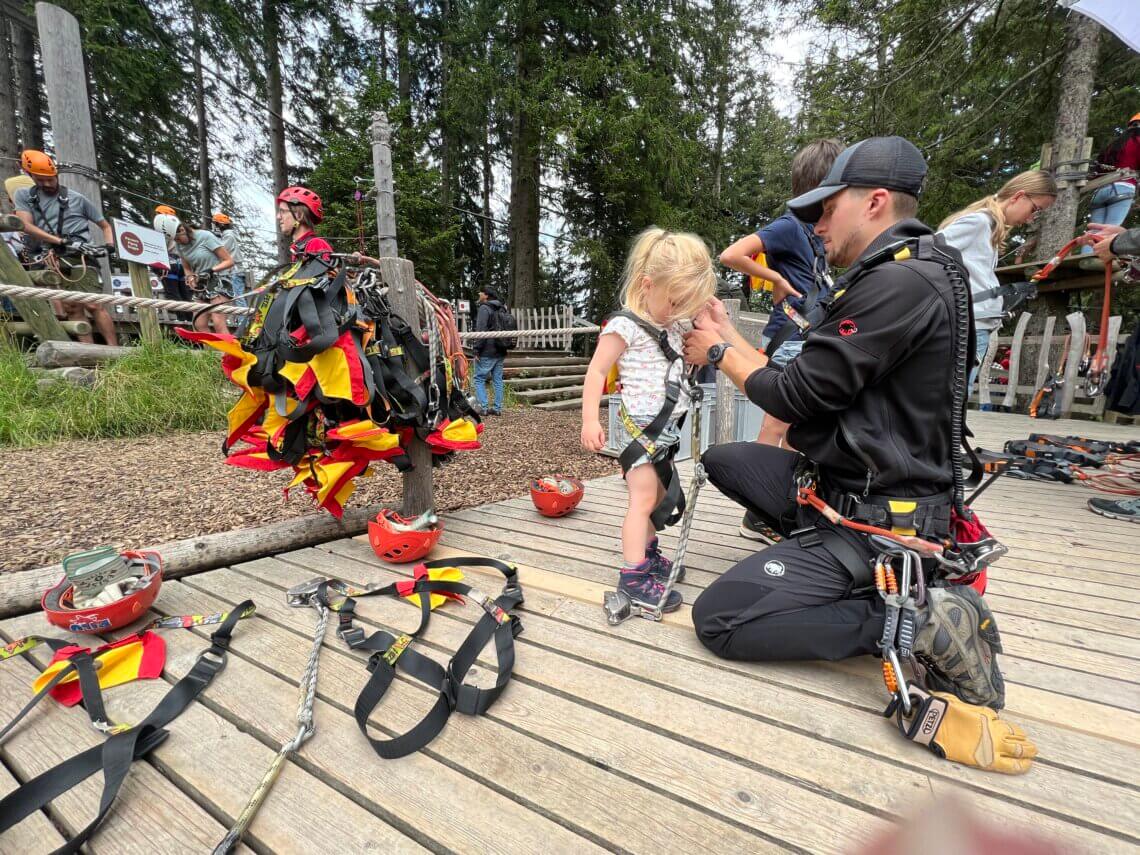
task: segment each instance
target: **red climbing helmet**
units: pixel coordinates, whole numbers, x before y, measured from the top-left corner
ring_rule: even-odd
[[[584,486],[581,480],[570,476],[558,474],[531,480],[530,491],[532,500],[539,513],[548,517],[561,517],[573,510],[580,502],[584,494]]]
[[[159,553],[152,551],[129,551],[121,554],[132,568],[136,569],[142,582],[141,587],[126,596],[105,605],[83,608],[75,607],[73,600],[73,588],[67,576],[42,596],[41,605],[49,622],[68,631],[98,633],[123,627],[142,617],[153,603],[158,594],[162,579],[162,562]]]
[[[375,521],[370,521],[368,525],[369,544],[381,559],[391,563],[409,563],[425,557],[439,540],[443,532],[442,523],[436,522],[431,528],[417,529],[409,528],[413,520],[404,517],[389,509],[383,509],[378,515]]]
[[[277,197],[276,202],[290,205],[299,204],[308,209],[316,223],[322,222],[323,216],[323,207],[321,199],[314,191],[302,186],[291,186],[283,190]]]

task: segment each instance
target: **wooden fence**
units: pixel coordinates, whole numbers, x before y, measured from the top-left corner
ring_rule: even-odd
[[[1056,331],[1057,319],[1051,316],[1047,318],[1041,335],[1026,335],[1032,313],[1024,312],[1018,319],[1012,336],[993,336],[979,370],[977,390],[972,393],[971,400],[983,407],[999,407],[1009,412],[1027,409],[1027,402],[1057,368],[1066,349],[1066,334]],[[1099,417],[1105,410],[1105,399],[1103,395],[1091,398],[1085,394],[1083,378],[1079,376],[1080,364],[1085,352],[1087,334],[1085,316],[1075,311],[1064,318],[1068,327],[1061,415],[1066,418],[1075,413]],[[1106,377],[1111,373],[1122,321],[1121,316],[1112,316],[1109,322],[1107,349],[1109,360]],[[1009,369],[994,369],[993,365],[998,349],[1004,344],[1010,347]]]
[[[568,329],[574,326],[574,315],[572,306],[553,306],[533,308],[515,308],[511,309],[520,330],[545,330]],[[571,350],[573,337],[571,333],[552,333],[548,335],[528,337],[520,341],[520,348],[526,349]],[[460,332],[474,331],[474,322],[469,312],[457,312],[456,316]]]

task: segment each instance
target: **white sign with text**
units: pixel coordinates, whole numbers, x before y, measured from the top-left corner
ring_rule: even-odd
[[[148,227],[117,219],[113,219],[117,253],[123,261],[148,265],[159,263],[170,266],[165,234]]]

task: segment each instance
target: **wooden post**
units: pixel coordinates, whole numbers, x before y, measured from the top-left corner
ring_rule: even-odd
[[[26,148],[43,148],[42,110],[39,86],[36,74],[34,36],[35,22],[21,12],[13,9],[13,4],[7,4],[3,15],[12,22],[12,48],[16,90],[16,103],[19,114],[19,135],[21,144]]]
[[[377,111],[373,116],[373,121],[371,126],[374,176],[376,188],[376,214],[379,243],[378,256],[396,258],[398,254],[391,148],[391,131],[386,114],[382,111]]]
[[[1117,344],[1122,324],[1122,316],[1116,315],[1109,318],[1108,335],[1106,345],[1108,359],[1105,371],[1105,379],[1103,386],[1111,376],[1117,355]],[[1104,413],[1106,406],[1106,397],[1102,391],[1092,402],[1094,416],[1100,416]]]
[[[162,338],[156,309],[141,307],[136,309],[140,332],[140,337],[143,343],[158,343]],[[153,294],[149,276],[149,268],[135,262],[128,262],[128,270],[130,275],[132,294],[137,297],[152,298]]]
[[[68,11],[49,3],[37,2],[36,8],[41,54],[56,154],[60,161],[73,163],[95,170],[97,165],[81,41],[78,22]],[[81,193],[102,212],[101,189],[97,181],[79,174],[69,173],[60,177],[65,185]],[[100,265],[104,293],[110,293],[110,270],[108,260],[102,259]],[[90,235],[93,242],[101,246],[105,241],[102,231],[91,223]]]
[[[735,395],[736,387],[723,372],[717,371],[716,379],[715,430],[713,435],[715,444],[722,444],[734,441],[735,406]],[[735,326],[740,311],[740,300],[736,299],[724,300],[724,305],[727,311],[730,323]]]
[[[18,174],[19,143],[17,130],[16,91],[11,49],[10,23],[6,16],[0,16],[0,180]],[[6,211],[11,209],[6,194],[0,193],[0,210]]]
[[[1086,332],[1086,321],[1083,314],[1079,312],[1074,312],[1065,317],[1070,329],[1069,349],[1064,374],[1064,381],[1062,389],[1061,418],[1070,418],[1076,393],[1080,363],[1083,355]]]
[[[1046,319],[1039,352],[1034,387],[1039,390],[1044,384],[1049,374],[1051,342],[1056,320],[1055,316],[1051,315]]]
[[[11,300],[24,321],[29,324],[41,341],[71,341],[70,337],[56,318],[50,302],[46,300],[12,297]],[[0,282],[17,286],[32,287],[33,283],[5,241],[0,240]]]
[[[1020,363],[1025,334],[1032,314],[1024,311],[1017,321],[1011,344],[1010,361],[1008,376],[1008,388],[1001,404],[1007,412],[1013,412],[1016,402],[1017,388],[1019,383],[1020,369]]]
[[[421,334],[417,291],[413,264],[405,259],[384,257],[379,259],[382,278],[389,288],[388,298],[393,310],[407,321],[417,336]],[[415,516],[434,506],[432,475],[432,456],[428,445],[418,438],[413,438],[408,452],[414,468],[402,476],[404,501],[402,513],[407,516]]]

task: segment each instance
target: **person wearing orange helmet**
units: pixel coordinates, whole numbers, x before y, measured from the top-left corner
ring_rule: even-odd
[[[21,168],[34,181],[34,186],[17,190],[13,199],[17,217],[22,220],[29,253],[35,254],[42,249],[51,250],[63,268],[82,271],[77,278],[66,277],[65,287],[72,291],[98,293],[103,291],[97,269],[84,260],[81,247],[89,243],[92,223],[100,228],[107,251],[114,252],[114,240],[112,230],[102,211],[80,193],[61,184],[54,159],[42,151],[29,149],[21,152]],[[110,345],[118,345],[117,337],[112,319],[104,308],[77,303],[64,302],[63,307],[70,320],[86,320],[88,315],[105,342]],[[80,337],[81,342],[92,343],[94,338],[89,334]]]
[[[223,212],[215,212],[211,218],[213,234],[219,238],[234,262],[231,278],[232,291],[237,305],[245,306],[244,294],[246,285],[245,276],[241,269],[242,254],[236,230],[234,228],[232,218]]]
[[[324,239],[317,236],[313,228],[323,220],[323,205],[321,199],[313,190],[300,186],[290,186],[277,195],[276,218],[279,230],[290,238],[290,256],[293,261],[304,255],[315,255],[327,259],[331,256],[332,246]]]
[[[155,207],[154,213],[156,216],[160,215],[177,216],[177,211],[171,206],[165,204],[161,204]]]

